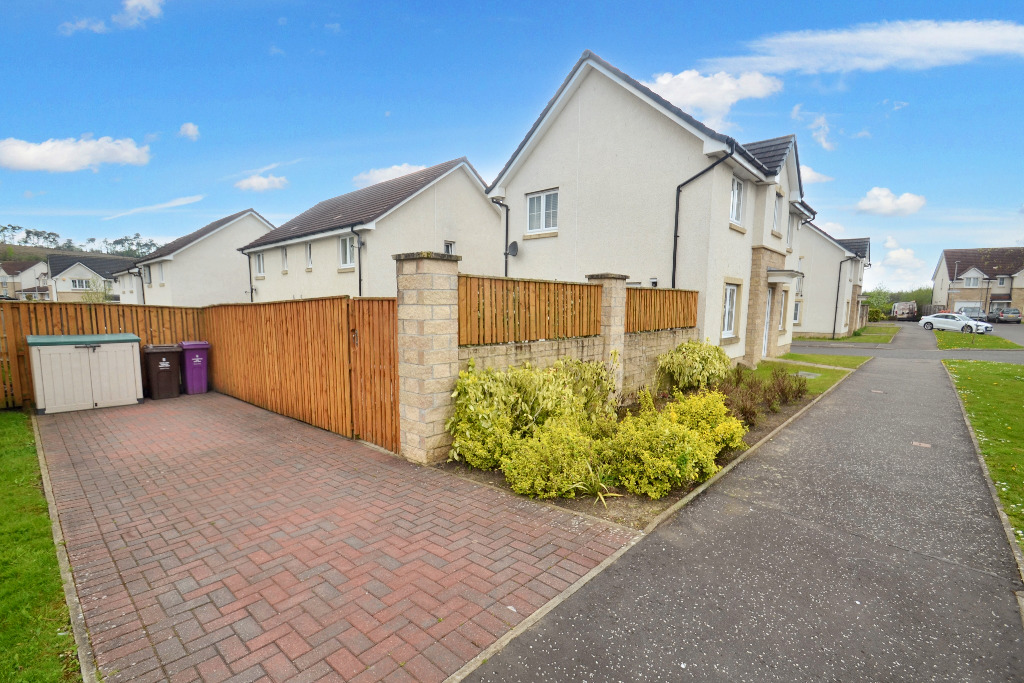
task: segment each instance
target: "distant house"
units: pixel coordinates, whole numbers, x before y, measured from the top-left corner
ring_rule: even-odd
[[[949,249],[943,250],[933,275],[932,304],[951,311],[958,311],[963,308],[980,308],[987,313],[1006,308],[1024,308],[1024,247],[1007,247],[1005,248]]]
[[[48,288],[42,286],[42,280],[48,271],[46,261],[7,261],[0,264],[0,296],[7,297],[12,299],[25,298],[18,294],[33,295],[33,298],[42,298],[34,295],[45,293],[48,297]],[[42,291],[35,291],[38,287]]]
[[[795,268],[803,273],[796,286],[793,325],[797,335],[817,337],[838,337],[847,336],[867,323],[867,312],[861,304],[864,273],[870,262],[870,242],[868,238],[836,239],[814,224],[808,223],[801,227]]]
[[[498,209],[484,196],[484,182],[466,158],[459,158],[321,202],[275,229],[239,249],[250,259],[253,299],[257,302],[342,295],[361,296],[396,296],[396,281],[393,254],[417,251],[453,253],[464,256],[459,268],[466,273],[502,275],[504,245]]]
[[[274,226],[251,207],[214,221],[161,247],[117,273],[117,289],[122,303],[194,307],[225,303],[242,303],[251,301],[247,259],[237,253],[238,246],[255,240],[274,230]]]
[[[49,301],[66,302],[81,301],[88,298],[91,293],[106,293],[117,301],[117,294],[113,289],[115,273],[132,265],[134,258],[84,252],[80,254],[49,255],[47,262],[48,274],[43,284],[49,289]]]

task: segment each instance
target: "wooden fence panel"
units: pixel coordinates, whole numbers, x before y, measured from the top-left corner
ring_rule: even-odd
[[[689,327],[695,327],[697,323],[697,303],[698,295],[697,291],[631,287],[627,289],[625,329],[626,333]]]
[[[460,275],[458,282],[459,320],[459,345],[490,344],[600,335],[602,285]]]
[[[0,302],[0,333],[3,337],[0,343],[0,382],[3,386],[2,395],[2,407],[15,407],[33,399],[33,394],[26,339],[28,335],[133,333],[140,337],[140,345],[153,344],[169,344],[201,338],[200,309],[111,304],[26,302]],[[143,380],[145,381],[145,363],[143,363]]]
[[[397,307],[395,298],[367,298],[349,300],[349,336],[352,361],[353,435],[394,452],[400,449],[398,354],[397,339]]]

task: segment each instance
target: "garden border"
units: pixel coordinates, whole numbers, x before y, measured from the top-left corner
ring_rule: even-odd
[[[98,667],[85,621],[65,543],[47,466],[45,453],[40,436],[36,415],[30,414],[30,418],[45,496],[51,521],[51,527],[66,603],[68,607],[72,630],[77,650],[77,656],[80,670],[84,683],[99,683]]]
[[[982,454],[979,442],[956,385],[946,364],[940,361],[955,395],[973,444],[975,456],[982,470],[987,487],[993,502],[1016,563],[1019,576],[1024,582],[1024,555],[1017,541],[1014,531],[1004,510],[990,472]],[[1024,591],[1015,592],[1023,627],[1024,625]]]
[[[598,565],[513,628],[446,679],[444,683],[459,683],[472,673],[489,659],[498,653],[513,640],[527,631],[543,617],[570,597],[668,519],[748,457],[783,429],[800,417],[856,372],[870,363],[873,357],[856,368],[839,368],[850,372],[825,391],[741,454],[712,477],[657,516],[636,537]],[[1024,600],[1019,594],[1018,601]]]

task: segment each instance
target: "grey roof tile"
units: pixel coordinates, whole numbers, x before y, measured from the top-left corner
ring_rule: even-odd
[[[989,277],[1013,275],[1024,270],[1024,247],[1007,247],[1003,248],[947,249],[943,251],[948,272],[947,276],[951,281],[955,275],[959,276],[972,268],[976,268]]]
[[[251,208],[244,210],[217,220],[193,232],[178,238],[160,247],[136,262],[140,263],[147,262],[168,256],[185,247],[247,213],[251,212],[269,224],[273,225]]]
[[[836,241],[848,250],[855,254],[860,258],[870,260],[870,238],[848,238],[846,239],[837,239]]]
[[[134,266],[136,258],[101,254],[82,253],[70,255],[66,254],[58,255],[51,255],[48,259],[48,271],[51,278],[59,276],[78,262],[92,270],[105,279],[112,279],[114,273],[123,271]]]
[[[791,134],[785,136],[753,142],[743,143],[743,147],[752,154],[768,169],[770,174],[774,175],[779,173],[784,163],[790,149],[795,144],[796,136]]]

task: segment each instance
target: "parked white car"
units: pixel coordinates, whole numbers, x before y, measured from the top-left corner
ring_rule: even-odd
[[[984,334],[993,330],[993,326],[986,322],[975,320],[966,315],[958,313],[941,313],[922,317],[918,324],[928,330],[934,329],[967,332],[973,332],[979,334]]]

